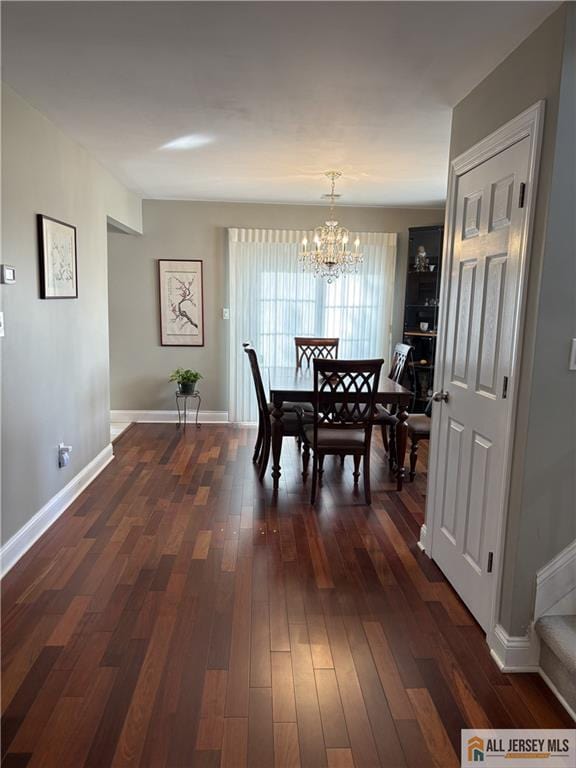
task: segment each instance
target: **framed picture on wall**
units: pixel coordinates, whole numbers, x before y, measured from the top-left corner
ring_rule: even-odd
[[[42,299],[78,298],[77,263],[76,228],[77,227],[38,213],[37,220],[39,247],[40,269],[40,295]]]
[[[203,280],[202,260],[158,260],[159,278],[161,346],[204,346]]]

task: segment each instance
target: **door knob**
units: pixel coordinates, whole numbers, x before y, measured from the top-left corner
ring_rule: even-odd
[[[432,399],[436,402],[447,402],[449,398],[449,396],[448,392],[441,390],[436,392],[432,395]]]

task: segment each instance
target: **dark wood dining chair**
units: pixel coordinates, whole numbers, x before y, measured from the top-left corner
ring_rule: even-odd
[[[302,337],[298,336],[294,337],[296,356],[296,369],[301,370],[303,366],[309,368],[312,360],[316,358],[325,359],[338,359],[338,354],[339,338],[307,337]],[[287,411],[299,411],[303,410],[311,415],[313,411],[311,403],[299,402],[283,404],[283,408]],[[299,435],[297,438],[298,446],[301,447],[301,439]]]
[[[370,448],[375,409],[375,399],[383,363],[383,359],[345,361],[313,359],[314,388],[314,423],[302,425],[304,448],[304,476],[307,472],[310,448],[313,453],[313,463],[311,503],[315,504],[317,488],[322,478],[324,457],[328,455],[352,455],[354,459],[354,484],[358,484],[360,463],[363,459],[364,490],[366,503],[371,504],[370,473]]]
[[[308,369],[312,361],[317,358],[322,359],[338,359],[339,338],[303,337],[294,337],[296,354],[296,369],[300,369],[305,365]]]
[[[429,400],[424,413],[410,414],[407,420],[407,431],[410,442],[410,467],[409,476],[411,481],[414,481],[417,461],[419,442],[423,440],[430,440],[432,399]]]
[[[383,405],[377,404],[376,410],[375,424],[380,426],[384,448],[388,456],[390,469],[392,469],[395,461],[395,433],[394,429],[397,423],[396,411],[396,407],[389,409]],[[413,347],[407,344],[397,343],[394,348],[391,366],[388,377],[397,383],[402,384],[406,377],[407,371],[407,367],[411,359],[413,351]]]
[[[261,372],[256,351],[249,342],[244,342],[243,347],[248,357],[258,404],[258,431],[253,456],[253,462],[257,464],[259,480],[263,480],[269,460],[271,444],[271,414],[272,406],[268,401],[262,380]],[[284,435],[298,437],[301,432],[302,419],[294,412],[284,412],[282,418]]]

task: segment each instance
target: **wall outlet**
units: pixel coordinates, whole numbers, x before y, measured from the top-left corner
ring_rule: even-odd
[[[58,464],[59,468],[63,468],[69,465],[70,459],[70,455],[72,451],[72,446],[60,443],[58,447]]]
[[[571,350],[570,355],[569,370],[576,370],[576,337],[571,342]]]
[[[5,335],[4,317],[4,313],[0,311],[0,337],[4,337]]]
[[[230,312],[229,308],[226,307],[222,309],[222,319],[225,320],[229,320],[230,318]]]

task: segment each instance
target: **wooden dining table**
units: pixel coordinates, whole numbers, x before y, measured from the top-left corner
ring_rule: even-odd
[[[285,402],[300,402],[313,403],[314,395],[314,377],[312,368],[297,369],[289,367],[268,367],[266,371],[269,389],[270,401],[273,405],[272,416],[272,474],[274,491],[278,489],[281,472],[280,461],[283,437],[282,406]],[[413,396],[411,391],[385,376],[381,376],[376,397],[376,403],[384,405],[397,405],[397,422],[395,427],[397,468],[396,469],[397,491],[401,491],[405,475],[404,461],[406,452],[408,407]]]

